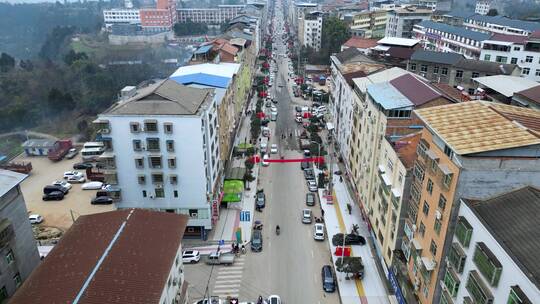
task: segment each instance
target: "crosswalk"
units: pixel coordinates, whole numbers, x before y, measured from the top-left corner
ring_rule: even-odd
[[[244,255],[236,259],[234,264],[230,266],[220,266],[214,284],[212,291],[212,295],[217,296],[221,298],[226,298],[227,296],[234,297],[238,297],[239,292],[244,268]]]

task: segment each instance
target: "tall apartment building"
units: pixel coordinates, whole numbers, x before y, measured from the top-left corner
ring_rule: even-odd
[[[302,19],[299,22],[299,34],[300,42],[302,46],[310,47],[318,51],[321,47],[322,39],[322,28],[323,20],[322,13],[318,12],[310,12],[304,14]]]
[[[139,11],[138,9],[116,8],[107,10],[103,10],[104,23],[106,28],[110,28],[114,24],[141,24],[141,20]]]
[[[300,21],[304,19],[304,14],[311,11],[315,11],[318,7],[317,3],[299,2],[293,2],[293,7],[289,10],[290,28],[291,30],[296,31],[296,35],[297,33],[300,38],[300,26],[304,26]]]
[[[374,38],[381,38],[385,36],[385,32],[388,12],[385,10],[379,9],[381,10],[367,11],[358,13],[353,16],[353,20],[350,29],[353,36],[358,36],[369,39]]]
[[[30,275],[40,262],[40,258],[30,223],[28,219],[28,213],[23,195],[20,188],[20,184],[27,176],[16,172],[0,169],[0,281],[0,302],[4,302],[8,298],[12,296],[21,285]]]
[[[540,30],[540,23],[536,22],[519,20],[501,16],[487,16],[475,14],[465,18],[463,24],[466,28],[487,33],[494,33],[514,35],[522,35],[526,36]]]
[[[229,21],[238,16],[242,11],[245,7],[245,5],[218,5],[218,8],[183,8],[177,9],[178,17],[178,22],[183,23],[190,21],[198,23],[202,23],[214,25],[219,25]]]
[[[422,41],[424,49],[443,52],[452,52],[461,54],[470,59],[477,59],[480,57],[481,47],[481,42],[489,39],[492,35],[463,28],[426,20],[419,23],[414,26],[415,37]]]
[[[533,303],[540,299],[540,273],[537,262],[540,249],[540,234],[537,228],[539,221],[537,215],[540,211],[540,189],[528,186],[496,195],[485,200],[469,199],[461,199],[455,232],[449,236],[452,240],[448,255],[445,259],[447,265],[445,273],[440,282],[443,287],[440,303]]]
[[[142,26],[145,31],[154,32],[159,32],[170,31],[178,19],[176,9],[176,0],[157,0],[156,8],[146,8],[140,9],[140,17]]]
[[[540,129],[537,122],[540,118],[540,111],[483,101],[471,101],[462,103],[416,110],[416,114],[425,125],[418,148],[418,156],[414,167],[408,217],[405,222],[403,242],[401,248],[404,256],[401,267],[395,267],[405,273],[404,277],[408,277],[408,282],[399,282],[402,288],[415,294],[420,303],[439,303],[444,290],[440,282],[444,280],[447,266],[444,259],[449,255],[452,245],[454,232],[460,229],[458,215],[460,198],[468,198],[476,200],[485,200],[497,194],[528,185],[538,186],[540,182]],[[491,303],[488,301],[476,302],[476,297],[474,303]]]
[[[505,64],[505,63],[518,65],[521,69],[521,76],[534,81],[540,81],[540,32],[535,32],[527,36],[515,35],[494,34],[489,40],[482,40],[480,58],[482,60]]]
[[[424,20],[430,20],[432,13],[432,9],[425,9],[417,8],[413,6],[409,6],[407,7],[402,7],[393,9],[388,11],[386,27],[385,32],[385,37],[414,38],[413,28],[414,26]]]
[[[475,13],[478,14],[483,15],[487,15],[487,14],[491,8],[492,2],[494,1],[490,0],[477,0],[476,2],[475,9]]]
[[[211,209],[213,215],[218,203],[214,201],[218,196],[218,174],[221,168],[218,122],[217,97],[214,89],[189,87],[181,84],[170,78],[139,89],[131,93],[131,97],[121,100],[99,115],[95,123],[97,129],[102,131],[101,138],[108,150],[98,160],[103,163],[107,183],[114,185],[119,189],[121,195],[117,204],[117,209],[142,208],[190,215],[186,235],[206,238],[206,231],[212,228]]]

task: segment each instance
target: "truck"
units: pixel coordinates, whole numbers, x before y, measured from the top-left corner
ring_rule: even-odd
[[[64,157],[73,146],[72,141],[68,139],[63,139],[65,140],[59,140],[54,143],[53,149],[50,150],[47,155],[50,160],[55,161],[59,161],[63,159]]]
[[[223,253],[219,251],[214,251],[209,254],[209,255],[206,260],[206,264],[213,265],[231,265],[233,264],[235,259],[235,255],[232,253]]]
[[[32,170],[32,166],[31,162],[10,162],[0,165],[0,169],[3,169],[12,171],[20,173],[27,174]]]
[[[105,177],[104,173],[103,173],[98,170],[94,171],[93,168],[87,168],[86,171],[86,179],[89,181],[98,181],[103,182],[105,181]]]

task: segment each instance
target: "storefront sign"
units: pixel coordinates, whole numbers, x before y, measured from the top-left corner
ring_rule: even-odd
[[[397,279],[392,270],[389,270],[388,273],[388,279],[395,293],[396,298],[399,304],[407,304],[407,303],[401,291],[398,280]]]

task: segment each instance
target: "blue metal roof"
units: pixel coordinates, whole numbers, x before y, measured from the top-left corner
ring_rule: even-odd
[[[196,84],[206,85],[211,87],[220,88],[227,88],[230,80],[230,78],[221,76],[217,76],[203,73],[196,73],[192,74],[172,77],[169,78],[183,85]]]
[[[388,82],[381,83],[371,84],[367,86],[367,91],[368,93],[376,103],[381,105],[385,110],[397,109],[401,108],[412,107],[413,103],[393,86]]]
[[[470,30],[460,27],[453,26],[428,20],[424,20],[417,25],[437,30],[443,32],[478,41],[488,40],[491,36],[491,34],[488,34]]]
[[[528,21],[524,21],[515,19],[511,19],[503,16],[493,16],[481,15],[473,15],[466,19],[469,19],[494,24],[511,27],[513,28],[525,30],[532,32],[535,31],[540,30],[540,23],[536,22]]]
[[[207,45],[205,45],[200,47],[196,50],[195,50],[194,54],[204,54],[208,52],[212,49],[213,45],[211,44]]]

